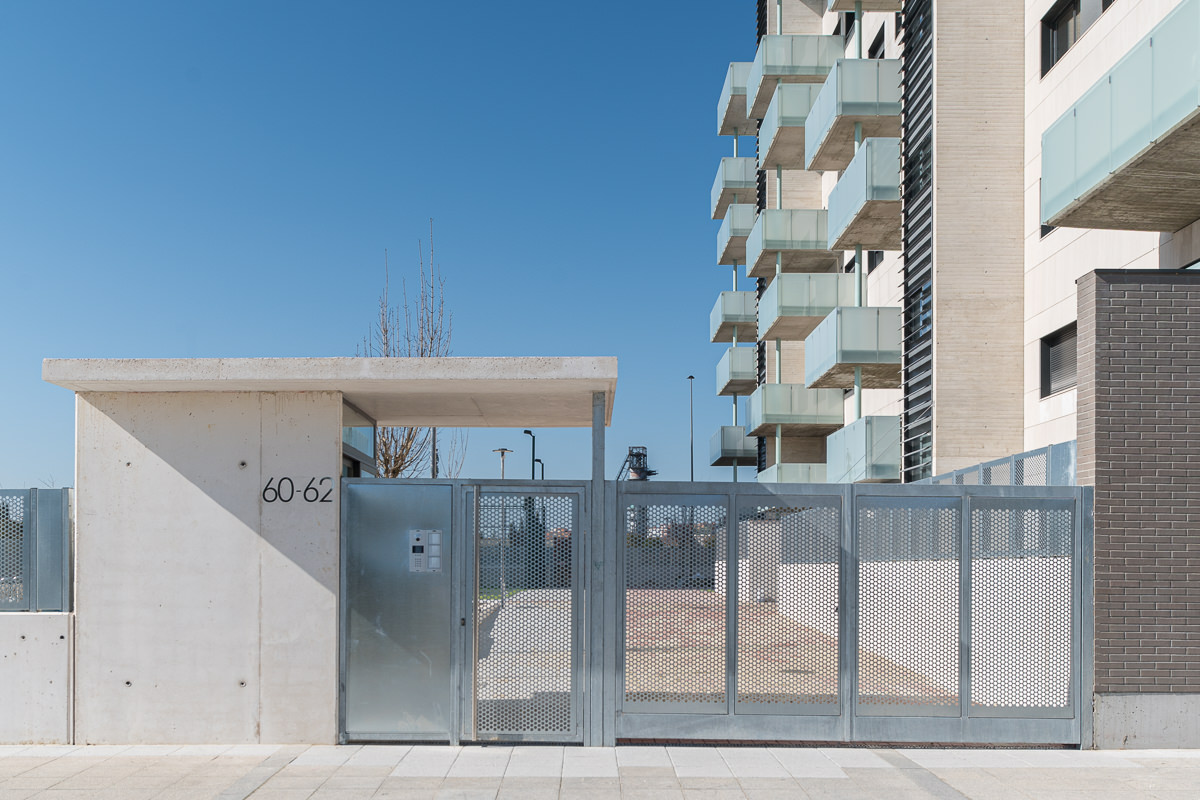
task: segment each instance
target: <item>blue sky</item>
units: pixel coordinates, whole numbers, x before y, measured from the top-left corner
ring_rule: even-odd
[[[432,218],[458,355],[616,355],[620,373],[613,424],[608,433],[608,476],[614,476],[628,445],[646,445],[662,479],[688,478],[688,374],[695,374],[696,479],[728,480],[732,470],[706,467],[709,436],[731,417],[730,399],[716,397],[713,373],[723,347],[707,342],[708,312],[732,276],[714,263],[717,223],[709,219],[709,191],[719,156],[732,154],[732,141],[715,137],[715,106],[728,62],[753,58],[754,3],[709,0],[684,4],[641,1],[596,4],[222,2],[3,3],[0,11],[0,264],[0,488],[73,483],[73,397],[39,378],[44,357],[352,356],[372,320],[388,248],[393,281],[417,271],[417,248]],[[586,477],[590,465],[586,431],[540,431],[537,445],[548,477]],[[528,438],[517,431],[473,431],[465,475],[493,478],[499,471],[492,448],[509,446],[517,463],[528,464]]]

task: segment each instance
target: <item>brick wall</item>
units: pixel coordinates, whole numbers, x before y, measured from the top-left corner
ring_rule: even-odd
[[[1167,271],[1097,271],[1078,281],[1078,482],[1095,487],[1095,676],[1097,693],[1200,692],[1200,273]]]

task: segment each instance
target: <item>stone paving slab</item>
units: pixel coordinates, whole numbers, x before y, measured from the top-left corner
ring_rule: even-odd
[[[1200,750],[1088,751],[1017,749],[915,749],[743,747],[640,747],[594,748],[491,745],[487,747],[412,746],[238,746],[196,746],[0,747],[0,800],[322,800],[427,799],[547,800],[569,798],[628,800],[710,799],[799,800],[882,798],[889,800],[1027,800],[1089,798],[1145,798],[1149,800],[1200,799]]]

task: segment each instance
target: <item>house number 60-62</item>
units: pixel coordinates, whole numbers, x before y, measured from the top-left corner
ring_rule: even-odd
[[[302,490],[298,490],[292,478],[287,477],[269,479],[262,492],[263,501],[269,503],[280,502],[287,503],[295,499],[311,503],[317,502],[324,503],[332,502],[331,498],[333,481],[332,477],[310,478]]]

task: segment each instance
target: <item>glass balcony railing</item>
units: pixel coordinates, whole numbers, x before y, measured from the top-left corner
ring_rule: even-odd
[[[805,341],[805,384],[811,388],[850,388],[854,386],[856,368],[861,369],[862,385],[866,388],[896,388],[900,386],[901,340],[901,309],[896,307],[842,307],[836,309],[811,332]]]
[[[822,83],[838,59],[845,55],[845,42],[840,35],[769,35],[761,38],[747,78],[747,115],[752,120],[763,119],[775,88],[779,83]]]
[[[821,273],[817,274],[787,274],[776,277],[765,289],[758,304],[758,327],[764,340],[781,339],[792,341],[804,340],[835,308],[854,303],[855,275],[842,273]]]
[[[759,141],[759,163],[761,168],[805,169],[805,124],[813,104],[821,89],[817,84],[787,84],[779,87],[770,101],[758,133]]]
[[[1174,232],[1200,218],[1200,202],[1195,191],[1180,193],[1180,188],[1197,181],[1194,155],[1200,150],[1200,126],[1180,124],[1194,120],[1200,103],[1200,0],[1184,0],[1043,133],[1041,165],[1041,222],[1074,227]]]
[[[826,445],[829,480],[835,483],[885,482],[899,481],[901,460],[901,429],[899,416],[868,416],[851,423],[827,437]]]
[[[781,260],[783,272],[824,272],[836,265],[837,257],[828,247],[827,212],[823,210],[801,209],[768,209],[760,212],[746,242],[747,276],[771,278],[775,275],[777,260]]]
[[[757,387],[757,348],[750,346],[746,347],[730,347],[719,361],[716,370],[716,378],[717,394],[721,396],[742,396],[751,394]]]
[[[735,327],[738,341],[753,342],[757,340],[757,304],[756,291],[726,291],[721,293],[710,314],[710,342],[733,342]]]
[[[842,390],[810,389],[796,384],[768,384],[758,386],[748,400],[748,434],[755,436],[767,435],[774,436],[777,425],[782,426],[784,435],[819,435],[823,432],[828,433],[842,426],[844,418],[844,400]]]
[[[757,438],[746,436],[743,426],[722,426],[713,436],[710,441],[710,466],[733,466],[735,461],[741,466],[750,466],[757,463]]]
[[[747,80],[751,66],[751,62],[730,62],[725,80],[717,106],[717,130],[719,136],[746,135],[754,135],[754,125],[747,119],[746,108]]]
[[[861,10],[865,12],[899,12],[902,7],[902,0],[857,0],[861,4]],[[833,0],[828,0],[827,10],[831,12],[841,12],[854,13],[856,9],[856,0]]]
[[[871,138],[864,141],[828,198],[828,246],[830,250],[850,250],[859,245],[868,250],[897,250],[901,249],[900,190],[900,141],[894,138]]]
[[[721,159],[711,192],[712,210],[712,219],[722,219],[729,205],[738,202],[757,201],[757,165],[755,157],[726,157]]]
[[[752,229],[758,213],[757,205],[740,203],[729,205],[718,231],[717,240],[717,265],[744,265],[746,261],[746,240]]]
[[[900,59],[841,59],[837,64],[816,97],[805,124],[805,157],[802,168],[825,171],[844,170],[854,156],[856,125],[861,127],[862,139],[900,136],[901,93],[900,88]]]
[[[827,465],[819,463],[781,463],[769,467],[757,474],[757,483],[826,483]]]

